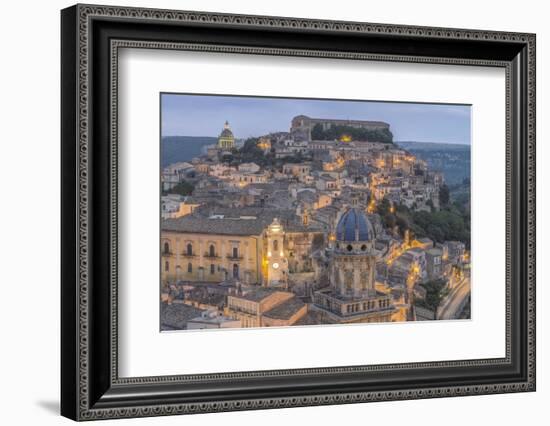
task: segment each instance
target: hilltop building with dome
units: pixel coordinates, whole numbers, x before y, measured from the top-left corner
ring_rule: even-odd
[[[316,291],[314,295],[314,303],[316,308],[324,313],[333,321],[340,323],[389,322],[397,311],[390,296],[376,290],[375,283],[376,257],[374,228],[364,212],[357,208],[350,208],[341,215],[336,227],[336,240],[329,267],[330,287]]]
[[[228,121],[226,121],[224,125],[224,127],[221,133],[218,138],[218,148],[223,149],[233,149],[235,146],[235,138],[230,128]]]

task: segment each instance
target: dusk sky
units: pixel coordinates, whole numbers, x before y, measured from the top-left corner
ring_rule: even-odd
[[[162,136],[218,136],[222,129],[224,123],[227,119],[236,138],[244,138],[258,136],[277,131],[289,131],[291,119],[295,116],[301,114],[316,118],[327,118],[382,121],[389,123],[395,141],[407,141],[470,144],[470,113],[471,107],[467,105],[406,103],[362,101],[344,101],[280,98],[196,95],[162,94],[161,100],[162,116]]]

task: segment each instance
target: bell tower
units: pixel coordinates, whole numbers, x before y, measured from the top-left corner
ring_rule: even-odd
[[[268,227],[265,234],[266,236],[266,260],[267,264],[265,281],[265,285],[269,287],[282,287],[286,288],[288,283],[288,261],[287,261],[284,249],[284,230],[281,224],[276,217]]]

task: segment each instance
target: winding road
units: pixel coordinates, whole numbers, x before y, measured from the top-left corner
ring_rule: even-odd
[[[470,294],[470,277],[465,277],[459,284],[452,289],[448,296],[444,299],[437,312],[437,319],[446,320],[457,319],[464,306],[467,298]]]

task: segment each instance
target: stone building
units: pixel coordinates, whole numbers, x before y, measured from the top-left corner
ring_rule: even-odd
[[[223,315],[215,310],[208,310],[201,313],[201,315],[191,319],[187,321],[187,330],[212,329],[235,328],[241,328],[241,321]]]
[[[249,283],[257,283],[262,281],[261,266],[263,251],[263,241],[262,236],[267,223],[254,217],[240,216],[227,217],[223,215],[204,216],[199,214],[195,214],[173,219],[169,219],[162,222],[161,236],[161,278],[163,282],[172,281],[203,281],[218,282],[233,278]]]
[[[274,287],[286,287],[288,281],[289,261],[290,258],[295,272],[306,270],[314,241],[322,240],[323,230],[315,226],[303,223],[304,219],[297,216],[294,211],[252,207],[230,208],[211,206],[203,206],[192,214],[174,219],[163,220],[161,224],[161,283],[185,281],[194,282],[220,282],[229,279],[235,279],[247,284],[257,284]]]
[[[163,169],[162,174],[162,189],[165,191],[169,191],[181,182],[185,181],[188,177],[193,175],[195,171],[195,166],[187,162],[178,162],[169,165]]]
[[[444,272],[443,252],[440,248],[431,248],[426,251],[426,256],[427,272],[429,280],[441,278]]]
[[[450,262],[456,264],[460,263],[464,261],[465,249],[465,244],[460,241],[445,241],[444,244],[447,248],[448,252],[448,258]]]
[[[339,219],[336,229],[336,240],[330,266],[330,287],[315,292],[314,297],[315,306],[326,313],[334,320],[339,323],[374,322],[388,322],[392,320],[392,315],[397,312],[390,296],[376,290],[375,286],[376,252],[374,245],[374,231],[364,212],[356,208],[350,208]]]
[[[200,204],[196,203],[190,196],[183,196],[176,194],[169,194],[161,196],[161,215],[162,219],[175,218],[187,215],[192,213]]]
[[[307,305],[301,301],[291,292],[261,288],[251,290],[240,295],[228,295],[227,306],[224,312],[226,316],[240,320],[242,327],[290,326],[307,314]]]

